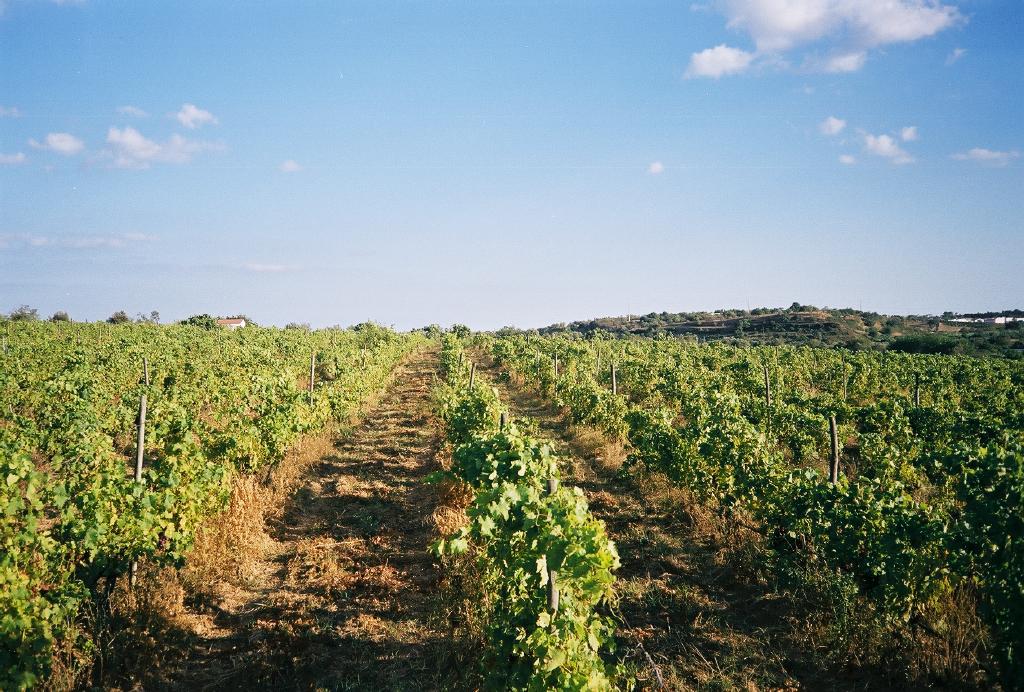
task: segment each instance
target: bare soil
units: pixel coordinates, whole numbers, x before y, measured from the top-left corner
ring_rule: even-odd
[[[353,433],[333,444],[324,455],[308,466],[282,511],[268,523],[268,544],[245,578],[209,585],[206,602],[193,596],[185,614],[175,619],[181,639],[175,656],[163,655],[159,674],[142,675],[142,687],[172,689],[307,689],[418,690],[443,688],[452,647],[446,622],[438,616],[440,575],[428,548],[436,530],[432,516],[438,506],[438,489],[422,481],[436,466],[440,440],[430,406],[429,392],[438,363],[436,350],[414,354],[398,371],[391,387]]]
[[[594,516],[603,521],[620,554],[622,566],[616,574],[618,659],[633,672],[642,689],[724,689],[757,690],[820,689],[835,690],[892,688],[871,671],[845,669],[840,676],[819,652],[805,650],[807,613],[762,577],[756,538],[716,516],[662,476],[637,472],[619,473],[625,454],[621,444],[606,440],[599,432],[569,425],[563,413],[533,389],[500,372],[486,354],[477,353],[483,372],[499,389],[502,399],[511,409],[512,418],[533,420],[540,434],[554,441],[567,462],[563,466],[564,481],[583,488]]]

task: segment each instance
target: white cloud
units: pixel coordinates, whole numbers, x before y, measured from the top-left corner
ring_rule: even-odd
[[[831,73],[846,73],[858,71],[862,68],[866,61],[867,55],[866,51],[856,51],[852,52],[833,55],[827,58],[824,62],[819,64],[819,69],[824,72]]]
[[[918,138],[917,126],[908,126],[902,128],[900,134],[900,138],[904,141],[916,141]]]
[[[154,236],[138,233],[128,233],[124,234],[99,236],[81,236],[62,239],[57,243],[63,246],[75,249],[106,248],[121,248],[133,244],[155,240]]]
[[[176,119],[185,127],[190,129],[194,129],[206,124],[217,124],[218,120],[213,114],[190,103],[185,103],[175,115]]]
[[[281,273],[295,270],[299,268],[291,265],[276,264],[251,263],[243,265],[244,269],[251,272],[262,273]]]
[[[685,74],[686,78],[701,77],[719,78],[724,75],[737,74],[746,71],[754,58],[754,54],[722,44],[713,48],[709,48],[697,53],[692,54],[689,66]]]
[[[1005,166],[1013,159],[1020,157],[1020,152],[1015,150],[1005,151],[992,150],[985,148],[973,148],[965,152],[953,154],[952,158],[959,160],[967,160],[990,165],[999,166]]]
[[[756,54],[746,53],[752,57],[777,56],[801,47],[816,45],[831,56],[823,60],[805,59],[804,63],[808,68],[830,72],[850,72],[858,70],[865,64],[868,50],[889,44],[911,42],[934,35],[966,20],[957,8],[938,0],[717,0],[714,6],[726,16],[728,28],[747,32],[756,47]],[[718,76],[741,70],[713,75],[696,74],[700,76]]]
[[[165,143],[159,143],[147,138],[134,128],[130,127],[120,128],[112,127],[108,130],[107,143],[112,146],[109,155],[113,157],[113,166],[120,168],[146,169],[153,163],[174,163],[178,164],[190,162],[195,154],[205,151],[216,151],[225,148],[220,143],[190,140],[177,134],[172,135]]]
[[[839,162],[845,165],[852,165],[856,163],[856,159],[854,156],[847,154],[843,154],[838,157]]]
[[[822,134],[829,136],[833,136],[841,132],[847,124],[845,120],[837,118],[833,116],[830,116],[819,124],[819,129]]]
[[[9,107],[0,105],[0,117],[7,117],[16,118],[21,116],[21,112],[18,108],[13,106]]]
[[[293,160],[289,159],[281,163],[279,167],[279,171],[286,173],[294,173],[298,172],[302,170],[302,166],[297,162]]]
[[[24,153],[20,152],[12,154],[4,154],[0,153],[0,165],[14,165],[24,163],[27,159]]]
[[[117,108],[118,113],[126,116],[142,118],[147,117],[148,113],[142,109],[131,105],[125,105]]]
[[[49,133],[41,143],[33,139],[29,140],[29,144],[35,148],[52,151],[67,156],[75,155],[84,149],[84,143],[76,137],[68,133]]]
[[[889,135],[884,134],[875,136],[869,133],[863,133],[865,148],[871,153],[881,157],[889,159],[893,164],[908,164],[914,161],[913,157],[907,152],[901,148],[895,139]]]
[[[652,175],[658,175],[664,172],[665,168],[662,162],[658,161],[654,161],[649,165],[648,169],[648,173]]]
[[[88,235],[54,236],[44,236],[28,234],[12,234],[0,235],[0,246],[9,247],[84,249],[119,249],[131,245],[155,240],[155,236],[139,233],[123,233],[121,234]]]
[[[967,49],[956,47],[947,57],[945,63],[948,66],[952,65],[961,59],[967,53]]]

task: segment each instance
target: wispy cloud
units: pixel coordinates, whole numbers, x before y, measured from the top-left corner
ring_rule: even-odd
[[[947,66],[951,66],[965,56],[968,51],[964,48],[956,47],[947,57],[945,63]]]
[[[662,162],[658,161],[653,161],[648,167],[648,173],[652,175],[659,175],[664,172],[665,168]]]
[[[833,136],[838,134],[845,128],[847,123],[844,119],[837,118],[833,116],[829,116],[819,124],[819,131],[826,136]]]
[[[718,0],[712,6],[726,16],[727,28],[747,32],[757,50],[751,52],[729,47],[733,61],[724,63],[729,69],[701,69],[700,61],[722,64],[727,55],[712,49],[693,54],[687,75],[715,77],[743,72],[756,60],[779,60],[791,52],[806,48],[812,51],[801,60],[805,69],[828,72],[852,72],[863,68],[870,50],[891,44],[911,42],[937,34],[966,20],[956,7],[936,0],[767,0]],[[742,55],[742,63],[734,60]]]
[[[0,105],[0,117],[5,117],[16,118],[21,116],[21,112],[17,107],[9,106],[4,106]]]
[[[952,158],[959,160],[973,161],[979,163],[995,166],[1005,166],[1012,160],[1020,157],[1020,152],[1016,150],[1002,151],[977,147],[964,152],[953,154]]]
[[[863,133],[864,144],[867,151],[877,156],[888,159],[891,163],[900,165],[913,163],[914,159],[908,152],[901,148],[895,139],[889,135],[885,134],[879,135],[873,135],[869,133]]]
[[[916,141],[918,138],[918,132],[916,126],[906,126],[901,129],[900,134],[900,138],[904,141]]]
[[[90,235],[48,236],[29,234],[0,234],[0,248],[59,248],[80,250],[85,249],[118,249],[141,243],[148,242],[155,240],[155,236],[139,233],[126,233],[122,234]]]
[[[189,129],[195,129],[207,124],[218,124],[218,119],[210,112],[200,108],[190,103],[185,103],[178,112],[174,116],[179,122],[183,126]]]
[[[148,116],[148,113],[142,109],[132,105],[125,105],[117,107],[117,112],[122,115],[139,118],[143,118]]]
[[[18,152],[13,154],[4,154],[0,153],[0,165],[15,165],[23,163],[28,159],[23,152]]]
[[[852,165],[857,162],[856,158],[852,155],[847,154],[843,154],[838,157],[839,162],[845,165]]]
[[[862,50],[857,51],[837,53],[829,55],[825,59],[820,61],[812,60],[805,64],[814,71],[820,71],[828,73],[846,73],[859,71],[864,65],[867,59],[867,52]]]
[[[130,127],[118,128],[112,126],[108,131],[107,142],[111,149],[106,154],[113,158],[113,166],[120,168],[143,169],[149,168],[153,163],[166,163],[181,164],[190,162],[196,154],[206,151],[219,151],[225,148],[223,143],[193,140],[174,134],[167,141],[160,143],[147,138],[134,128]]]
[[[755,56],[751,53],[724,44],[692,54],[688,68],[684,76],[688,78],[708,77],[717,79],[723,76],[742,73],[748,69]]]
[[[41,143],[33,139],[28,140],[29,145],[37,149],[48,150],[66,156],[71,156],[81,152],[84,148],[84,143],[76,137],[68,133],[49,133]]]
[[[248,263],[242,266],[247,271],[257,273],[281,273],[298,270],[299,267],[292,265],[260,263]]]
[[[297,162],[290,159],[280,163],[279,170],[284,173],[294,173],[302,171],[302,166]]]

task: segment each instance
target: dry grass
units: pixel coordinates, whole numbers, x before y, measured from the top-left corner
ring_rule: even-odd
[[[306,469],[332,451],[338,430],[332,428],[322,434],[302,440],[267,476],[249,475],[235,478],[228,508],[203,526],[199,532],[186,564],[180,575],[190,593],[216,598],[223,596],[210,591],[223,584],[251,587],[264,576],[260,567],[265,557],[273,550],[274,544],[268,530],[268,522],[280,516],[286,501],[300,482]]]
[[[375,567],[362,573],[340,555],[339,542],[315,536],[294,541],[283,550],[280,533],[286,512],[294,512],[312,468],[335,451],[336,440],[355,431],[368,411],[376,410],[391,385],[344,420],[319,435],[303,439],[269,472],[235,477],[227,510],[208,520],[201,528],[184,567],[179,570],[141,564],[137,585],[130,589],[127,578],[119,580],[106,605],[91,605],[83,614],[80,633],[59,644],[54,659],[54,672],[43,688],[61,690],[93,685],[111,689],[146,687],[180,687],[176,680],[185,661],[194,658],[206,661],[237,649],[233,628],[250,623],[253,648],[267,652],[269,666],[280,653],[272,644],[295,633],[295,625],[271,618],[260,620],[258,614],[269,599],[269,587],[277,580],[310,596],[310,605],[329,607],[351,587],[384,593],[398,588],[393,568]],[[232,664],[225,667],[218,662],[207,674],[199,674],[206,684],[219,685],[236,677]],[[374,547],[371,540],[361,552],[368,554]],[[320,617],[312,606],[309,613],[313,621]],[[422,352],[410,357],[424,359]]]
[[[495,373],[490,358],[480,357],[516,414],[532,417],[541,433],[561,442],[562,452],[569,457],[567,481],[583,486],[595,516],[603,520],[623,559],[617,578],[618,659],[634,676],[640,688],[656,687],[659,675],[669,689],[844,689],[977,688],[985,676],[978,662],[985,646],[984,630],[975,612],[975,599],[969,592],[953,592],[933,607],[931,632],[921,627],[882,628],[870,608],[862,601],[846,601],[824,588],[815,592],[811,573],[800,587],[781,583],[769,563],[769,552],[758,528],[750,517],[720,513],[658,473],[621,469],[628,449],[591,428],[570,425],[565,412],[556,410],[518,377]]]

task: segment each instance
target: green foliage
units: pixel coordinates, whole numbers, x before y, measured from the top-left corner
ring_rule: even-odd
[[[210,330],[216,329],[217,325],[216,318],[208,314],[200,314],[191,316],[180,322],[181,325],[192,326]]]
[[[10,321],[35,321],[39,319],[38,314],[38,310],[27,305],[22,305],[15,309],[7,316]]]
[[[959,351],[959,341],[951,337],[934,334],[914,334],[895,338],[888,346],[889,350],[905,353],[938,354],[952,354]]]
[[[0,431],[0,672],[0,689],[18,689],[46,676],[53,642],[67,636],[82,601],[95,597],[134,561],[144,558],[158,565],[181,565],[202,522],[226,507],[232,475],[278,463],[300,435],[321,428],[333,418],[345,419],[385,380],[399,358],[418,340],[385,331],[303,333],[264,329],[234,331],[140,325],[21,323],[8,329],[9,350],[0,369],[0,409],[6,413]],[[144,483],[135,483],[131,472],[138,401],[144,392],[148,400]],[[335,378],[316,389],[312,405],[301,381],[313,349],[335,364]],[[151,384],[147,387],[141,379],[142,356],[148,357]]]
[[[781,573],[815,579],[822,574],[838,575],[836,595],[846,612],[867,611],[881,627],[894,628],[936,607],[942,595],[963,582],[978,584],[983,615],[995,638],[1003,676],[1008,680],[1024,679],[1024,541],[1024,367],[1017,362],[891,352],[854,354],[805,348],[744,348],[655,340],[610,341],[508,335],[491,344],[495,360],[559,401],[573,421],[623,431],[631,447],[630,462],[662,472],[722,512],[746,514],[763,529],[770,556]],[[841,465],[839,482],[832,486],[823,473],[829,458],[828,416],[837,417]],[[620,396],[610,396],[608,379],[596,364],[618,362]],[[556,353],[561,365],[557,381],[550,363]],[[765,393],[765,366],[771,389],[770,406]]]
[[[965,515],[959,526],[959,537],[962,543],[961,558],[968,562],[968,572],[975,574],[984,595],[983,606],[998,639],[1003,674],[1012,689],[1014,682],[1024,680],[1024,437],[1016,436],[977,450],[962,450],[950,464],[964,469],[964,482],[961,490]]]
[[[71,565],[63,548],[46,528],[46,508],[49,503],[59,509],[66,500],[64,488],[49,485],[45,475],[36,471],[29,455],[0,445],[0,593],[0,689],[19,690],[34,686],[48,670],[50,649],[55,639],[73,615],[78,603],[85,597],[85,588],[71,578]]]
[[[447,381],[437,399],[450,441],[455,445],[451,474],[475,490],[475,499],[467,511],[470,522],[457,533],[438,542],[434,550],[441,556],[470,553],[479,564],[487,600],[484,606],[489,648],[481,664],[487,690],[609,690],[612,685],[607,668],[600,655],[612,646],[613,622],[596,610],[612,598],[613,571],[620,563],[602,523],[591,516],[581,490],[563,487],[549,493],[548,480],[558,478],[558,462],[551,445],[522,432],[514,424],[498,432],[491,412],[501,409],[494,389],[482,387],[467,389],[461,340],[446,334],[441,358]],[[549,610],[547,590],[552,569],[560,600],[556,613]]]
[[[123,309],[112,314],[106,321],[111,324],[122,324],[130,322],[131,320],[130,316]]]

